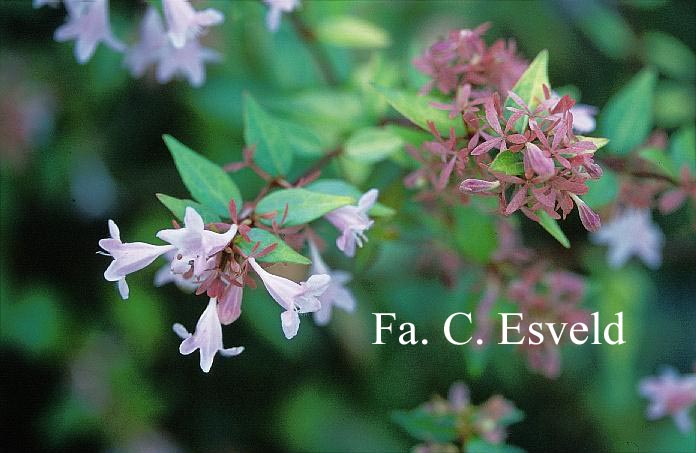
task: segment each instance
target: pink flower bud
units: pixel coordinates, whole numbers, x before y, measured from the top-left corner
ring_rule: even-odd
[[[531,168],[535,173],[544,178],[552,177],[555,172],[554,162],[552,158],[546,156],[539,147],[531,143],[526,143],[526,151],[524,155],[524,158],[527,168]]]
[[[601,221],[599,215],[590,209],[585,202],[580,199],[577,195],[571,194],[571,196],[575,202],[578,208],[581,221],[583,225],[588,231],[595,232],[599,230],[601,226]]]
[[[467,193],[478,193],[488,191],[495,189],[500,186],[500,181],[488,181],[477,179],[466,179],[461,183],[459,187],[460,191]]]

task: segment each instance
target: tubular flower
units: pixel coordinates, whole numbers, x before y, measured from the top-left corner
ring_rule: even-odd
[[[196,39],[203,31],[207,27],[220,24],[224,21],[224,17],[220,11],[211,8],[201,11],[196,11],[190,4],[188,0],[163,0],[163,8],[168,28],[168,35],[174,47],[178,49],[183,48],[188,41]]]
[[[337,248],[345,253],[346,256],[353,257],[355,254],[356,243],[360,248],[367,239],[364,233],[367,230],[373,225],[374,221],[368,217],[368,213],[377,200],[378,194],[378,189],[372,189],[362,195],[357,206],[345,206],[334,210],[325,215],[325,218],[337,228],[341,233],[336,242]]]
[[[194,334],[189,333],[183,325],[177,323],[173,325],[173,331],[183,339],[179,349],[182,355],[189,355],[197,349],[200,349],[200,369],[206,373],[210,371],[215,354],[219,353],[223,356],[229,357],[238,355],[243,352],[244,347],[223,348],[222,330],[216,306],[217,302],[215,298],[211,298],[206,308],[198,320]]]
[[[265,270],[252,257],[247,260],[261,280],[269,293],[275,301],[285,309],[281,316],[281,322],[284,333],[287,339],[291,339],[297,334],[300,322],[299,313],[317,312],[322,306],[318,298],[326,291],[330,283],[331,277],[325,274],[313,275],[305,282],[296,283],[288,279],[270,273]]]
[[[66,0],[65,5],[68,12],[68,22],[55,30],[54,39],[60,42],[75,40],[75,55],[80,64],[86,63],[93,55],[98,44],[102,42],[114,50],[121,52],[125,50],[124,44],[115,38],[110,27],[108,13],[108,0],[96,0],[89,2],[78,0]]]
[[[120,294],[123,299],[128,299],[129,294],[129,290],[125,277],[129,274],[142,269],[146,267],[161,255],[174,250],[174,246],[158,246],[140,242],[130,243],[125,243],[121,242],[119,229],[113,220],[108,221],[111,238],[103,239],[99,240],[99,246],[106,251],[107,255],[113,257],[113,261],[104,272],[104,276],[107,281],[117,281]]]
[[[355,298],[349,289],[345,286],[351,279],[351,274],[344,271],[330,269],[322,259],[316,246],[312,240],[309,240],[309,246],[312,263],[311,274],[325,274],[330,276],[331,280],[325,292],[318,297],[322,307],[314,313],[314,320],[319,325],[324,325],[328,324],[331,318],[332,308],[336,306],[348,312],[353,312],[355,308],[356,304]]]
[[[660,376],[644,378],[639,384],[639,393],[651,401],[647,409],[647,419],[652,420],[671,415],[679,430],[685,433],[693,430],[693,423],[689,415],[689,409],[696,405],[696,374],[688,374],[680,377],[675,370],[668,368]]]

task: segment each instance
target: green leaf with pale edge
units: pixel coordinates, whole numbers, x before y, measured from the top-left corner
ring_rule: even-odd
[[[276,248],[270,253],[258,259],[258,261],[271,263],[280,262],[285,262],[301,264],[310,264],[311,261],[297,252],[289,246],[282,240],[270,232],[257,228],[253,228],[247,233],[252,242],[248,242],[242,238],[237,244],[245,254],[250,254],[252,249],[257,242],[261,242],[256,252],[259,252],[265,248],[273,244],[277,244]]]
[[[194,201],[186,199],[180,199],[164,194],[159,193],[155,195],[161,203],[174,214],[175,217],[181,221],[183,221],[186,208],[190,207],[196,210],[200,214],[203,219],[204,223],[208,223],[219,222],[221,219],[219,215],[212,209]]]
[[[244,93],[244,137],[247,146],[255,146],[254,160],[265,171],[275,176],[286,175],[290,169],[293,159],[293,152],[289,141],[286,136],[287,123],[279,121],[263,109],[250,94]]]
[[[548,50],[542,50],[531,63],[514,86],[511,91],[516,94],[533,110],[544,97],[543,90],[544,85],[550,87],[548,75]],[[523,132],[527,126],[528,118],[524,114],[515,124],[514,129],[519,132]],[[506,107],[519,107],[509,96],[505,102],[505,117],[508,118],[513,114]]]
[[[639,73],[625,86],[608,101],[599,118],[599,130],[612,142],[608,149],[617,154],[626,154],[645,141],[653,127],[653,115],[654,95],[657,79],[655,71],[651,69],[644,69]]]
[[[456,136],[467,135],[462,122],[460,118],[450,119],[447,111],[435,108],[430,104],[438,100],[431,96],[424,95],[420,95],[416,92],[408,92],[380,86],[375,86],[375,89],[384,96],[392,107],[412,122],[429,132],[427,122],[432,121],[435,125],[438,131],[445,137],[449,137],[450,133],[450,128],[454,127]]]
[[[403,141],[400,136],[388,129],[369,127],[357,131],[351,135],[344,145],[345,154],[350,157],[366,163],[375,163],[386,159],[403,147]]]
[[[311,191],[335,195],[349,196],[357,200],[362,196],[362,192],[356,187],[342,180],[334,179],[320,179],[306,186],[306,189]],[[383,217],[395,215],[395,210],[378,202],[377,201],[368,214],[373,217]]]
[[[540,210],[535,213],[539,218],[540,225],[556,239],[566,248],[570,248],[570,243],[568,239],[561,229],[556,220],[549,216],[549,214],[542,210]]]
[[[195,200],[208,207],[217,214],[224,218],[229,216],[229,201],[233,198],[238,207],[242,207],[242,197],[235,183],[221,167],[195,152],[174,138],[169,135],[164,135],[163,138],[174,159],[175,164],[184,184]]]
[[[388,47],[391,42],[389,34],[383,29],[378,26],[358,17],[342,15],[323,19],[316,29],[316,34],[317,38],[320,42],[333,45],[338,47],[371,49]]]
[[[331,195],[298,188],[280,190],[272,193],[260,200],[256,210],[257,214],[263,214],[276,212],[276,221],[280,222],[287,204],[288,208],[288,213],[285,221],[284,226],[291,226],[305,224],[321,217],[329,212],[346,205],[354,204],[358,201],[354,197]],[[273,219],[263,219],[263,221],[270,224]]]
[[[601,178],[593,180],[587,180],[586,184],[589,190],[583,197],[583,201],[593,209],[602,207],[614,201],[618,195],[619,191],[619,182],[614,172],[608,169],[604,169]]]
[[[423,441],[446,442],[450,442],[457,439],[457,416],[451,413],[439,414],[434,414],[420,408],[409,411],[394,411],[392,414],[392,419],[413,437]]]
[[[596,150],[598,150],[605,146],[610,142],[607,138],[597,137],[592,137],[579,135],[575,135],[579,142],[580,141],[587,141],[591,142],[596,146]]]
[[[510,151],[502,151],[497,155],[489,167],[489,170],[502,173],[509,175],[519,176],[524,174],[524,165],[522,159],[521,153],[514,153]]]

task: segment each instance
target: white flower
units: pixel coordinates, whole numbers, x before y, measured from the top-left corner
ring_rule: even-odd
[[[339,270],[331,270],[322,259],[313,241],[309,240],[309,245],[312,263],[311,274],[325,274],[330,276],[331,280],[325,292],[318,297],[321,304],[321,308],[313,314],[315,322],[320,325],[325,325],[329,323],[331,316],[333,306],[339,307],[348,312],[353,312],[356,306],[356,302],[354,297],[350,290],[344,286],[351,280],[351,274],[347,272]]]
[[[647,266],[654,269],[659,267],[661,263],[661,250],[664,243],[664,235],[657,225],[652,222],[650,210],[644,209],[628,208],[616,215],[612,221],[603,226],[598,232],[592,235],[593,242],[608,245],[608,261],[611,267],[619,268],[633,255],[639,256]]]
[[[129,294],[129,289],[125,279],[126,275],[144,268],[153,262],[157,257],[174,249],[172,245],[162,246],[158,246],[140,242],[130,243],[122,243],[120,237],[120,232],[114,221],[110,220],[108,222],[111,238],[103,239],[99,240],[99,246],[106,251],[108,255],[115,259],[108,267],[104,273],[104,276],[107,281],[117,281],[120,294],[123,299],[127,299]]]
[[[187,0],[163,0],[163,8],[168,27],[168,35],[172,43],[175,48],[183,48],[188,41],[193,40],[202,33],[204,28],[222,23],[224,19],[223,15],[220,11],[213,9],[208,9],[201,11],[195,11]]]
[[[154,7],[149,6],[140,25],[140,40],[136,45],[128,49],[126,54],[125,63],[134,77],[141,77],[150,65],[157,63],[160,59],[163,51],[169,44],[160,15]]]
[[[583,104],[576,104],[569,110],[573,116],[573,129],[577,132],[582,134],[594,131],[596,127],[596,122],[595,117],[599,110],[594,106]]]
[[[125,50],[125,45],[114,37],[109,24],[108,9],[108,0],[94,0],[89,2],[78,0],[66,0],[65,5],[68,12],[68,21],[55,31],[54,37],[55,41],[63,42],[72,39],[76,40],[75,49],[76,58],[80,64],[86,63],[94,53],[99,42],[103,42],[114,50],[121,52]]]
[[[264,0],[264,2],[269,8],[266,18],[267,27],[270,31],[274,32],[278,30],[282,13],[290,13],[300,5],[300,0]]]
[[[171,265],[172,272],[179,274],[186,274],[192,267],[194,276],[200,278],[207,269],[208,261],[210,257],[224,249],[232,240],[237,231],[237,226],[233,224],[226,233],[216,233],[209,230],[205,230],[202,218],[193,208],[187,206],[184,218],[185,228],[161,230],[157,233],[157,237],[175,246],[177,250],[177,254]]]
[[[173,325],[173,331],[183,339],[179,349],[182,355],[189,355],[197,349],[200,349],[200,366],[202,370],[207,373],[211,368],[215,354],[219,353],[223,356],[231,357],[243,353],[244,347],[223,348],[222,331],[216,306],[217,302],[215,298],[211,298],[207,307],[202,314],[198,321],[194,334],[189,333],[183,325],[177,323]]]
[[[171,271],[171,264],[177,257],[176,250],[172,247],[171,251],[167,252],[164,256],[168,263],[160,268],[155,274],[154,279],[154,284],[156,287],[160,287],[172,282],[181,290],[189,293],[194,291],[199,285],[201,281],[205,280],[206,274],[196,280],[192,275],[190,278],[186,278],[183,274],[178,274]]]
[[[345,206],[337,209],[325,215],[325,218],[335,226],[341,233],[336,242],[338,249],[344,252],[346,256],[351,257],[355,256],[355,248],[356,244],[361,247],[367,240],[364,232],[372,226],[374,222],[367,216],[368,212],[376,202],[378,195],[378,189],[371,189],[362,196],[359,201],[357,206]]]
[[[159,59],[156,71],[156,76],[159,83],[166,83],[177,75],[187,78],[190,84],[195,87],[201,86],[205,80],[205,63],[219,61],[220,59],[220,54],[214,50],[203,47],[197,40],[188,40],[184,46],[180,48],[176,48],[169,43],[162,49]]]
[[[253,258],[249,258],[249,263],[261,279],[268,292],[278,304],[286,310],[281,315],[282,328],[287,339],[293,338],[298,332],[300,321],[298,313],[316,312],[322,307],[318,298],[327,290],[331,279],[329,275],[323,274],[310,276],[308,280],[299,284],[285,278],[271,274],[262,268]]]

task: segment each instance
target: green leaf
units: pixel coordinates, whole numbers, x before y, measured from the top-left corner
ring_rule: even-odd
[[[316,33],[317,37],[320,42],[333,45],[338,47],[371,49],[387,47],[392,43],[388,33],[383,29],[369,22],[354,16],[343,16],[326,17],[316,28]]]
[[[412,122],[429,132],[427,122],[432,121],[435,125],[438,131],[445,137],[449,137],[451,128],[453,127],[457,136],[465,135],[466,131],[461,120],[457,118],[453,119],[449,119],[449,112],[434,107],[430,104],[439,100],[431,96],[424,95],[420,95],[416,92],[410,92],[378,86],[374,88],[384,96],[392,107]]]
[[[226,218],[229,214],[229,201],[233,199],[239,208],[242,204],[242,197],[235,183],[221,167],[195,152],[169,135],[164,135],[163,138],[174,159],[175,164],[184,184],[195,200],[210,208],[218,215]]]
[[[394,411],[391,418],[413,437],[423,441],[448,442],[456,440],[458,435],[457,430],[457,418],[455,414],[448,413],[444,414],[432,414],[420,408],[409,411]]]
[[[548,51],[543,49],[535,58],[528,67],[514,86],[511,91],[520,97],[532,111],[544,97],[543,86],[545,85],[550,88],[548,73]],[[525,114],[515,124],[515,131],[523,132],[527,125],[528,119]],[[509,96],[505,102],[505,115],[508,119],[512,114],[506,107],[519,107]]]
[[[611,141],[610,150],[618,154],[626,154],[645,141],[653,126],[653,115],[654,95],[657,78],[655,71],[651,69],[644,69],[639,73],[625,86],[608,101],[599,118],[600,131]]]
[[[199,213],[203,219],[204,223],[208,223],[219,222],[221,219],[219,215],[212,209],[191,200],[175,198],[164,194],[159,193],[155,195],[161,203],[174,214],[175,217],[181,221],[183,221],[186,208],[191,207]]]
[[[470,205],[465,206],[457,206],[453,211],[456,227],[453,235],[457,248],[467,257],[480,263],[487,263],[498,245],[496,228],[492,217],[487,215],[483,215],[480,210]]]
[[[246,146],[256,146],[254,157],[257,164],[265,171],[275,176],[287,174],[292,164],[293,158],[292,150],[285,134],[287,127],[286,123],[279,122],[259,105],[249,93],[244,94],[244,121],[245,125],[244,134]]]
[[[535,213],[539,218],[540,225],[556,239],[566,248],[570,248],[570,243],[568,239],[561,229],[556,220],[549,216],[549,214],[542,210],[540,210]]]
[[[344,146],[345,153],[350,157],[366,163],[375,163],[387,158],[400,149],[403,145],[403,140],[396,134],[388,129],[370,127],[358,130],[347,140]]]
[[[490,165],[489,170],[506,174],[518,176],[524,174],[524,165],[522,159],[521,153],[514,153],[510,151],[503,151],[498,153],[498,154]]]
[[[693,83],[678,82],[671,80],[663,80],[658,82],[655,92],[654,103],[654,119],[656,127],[667,128],[676,128],[686,124],[693,123],[696,116],[696,103],[693,102],[696,97],[696,89]]]
[[[607,7],[598,2],[587,2],[583,7],[583,12],[577,18],[579,27],[597,47],[601,51],[606,55],[612,58],[625,58],[631,53],[636,39],[634,34],[626,20],[618,13],[614,10]]]
[[[665,75],[684,80],[693,80],[696,76],[696,57],[691,49],[685,44],[674,36],[658,31],[647,32],[644,38],[644,51],[647,62],[655,66]]]
[[[288,212],[284,226],[291,226],[305,224],[321,217],[329,212],[346,205],[355,204],[357,201],[354,197],[340,196],[316,192],[299,188],[293,188],[280,190],[272,193],[260,200],[257,206],[256,213],[261,214],[276,212],[276,221],[280,222],[286,206],[288,206]],[[266,219],[265,221],[270,224],[272,219]]]
[[[301,264],[311,264],[310,260],[298,253],[279,238],[270,232],[257,228],[253,228],[247,233],[252,242],[248,242],[242,238],[237,244],[241,248],[244,253],[249,254],[256,243],[261,242],[256,251],[260,251],[273,244],[277,244],[276,248],[270,253],[258,259],[258,261],[273,263],[278,262],[287,262]]]
[[[356,187],[342,180],[334,179],[320,179],[306,186],[306,189],[316,192],[334,195],[338,195],[347,196],[357,200],[362,196],[362,192]],[[373,217],[382,217],[394,215],[395,213],[394,209],[377,202],[369,212],[369,215]]]
[[[639,156],[643,159],[648,161],[651,163],[664,174],[671,177],[676,177],[678,173],[675,170],[675,166],[670,157],[664,150],[653,147],[650,147],[639,150]]]
[[[580,135],[576,135],[576,138],[580,141],[587,141],[591,142],[596,146],[596,150],[598,150],[605,146],[610,142],[607,138],[595,137],[584,136]]]
[[[588,180],[586,183],[589,189],[587,193],[583,196],[583,200],[592,208],[599,208],[608,204],[615,200],[619,191],[619,183],[617,178],[613,172],[608,169],[604,169],[603,174],[598,180]]]
[[[692,125],[683,127],[673,134],[670,141],[669,152],[676,171],[679,172],[685,164],[691,171],[691,173],[696,175],[696,126]]]
[[[302,124],[284,120],[278,119],[276,121],[280,128],[293,153],[299,156],[314,157],[319,156],[324,154],[321,138],[309,127]]]

